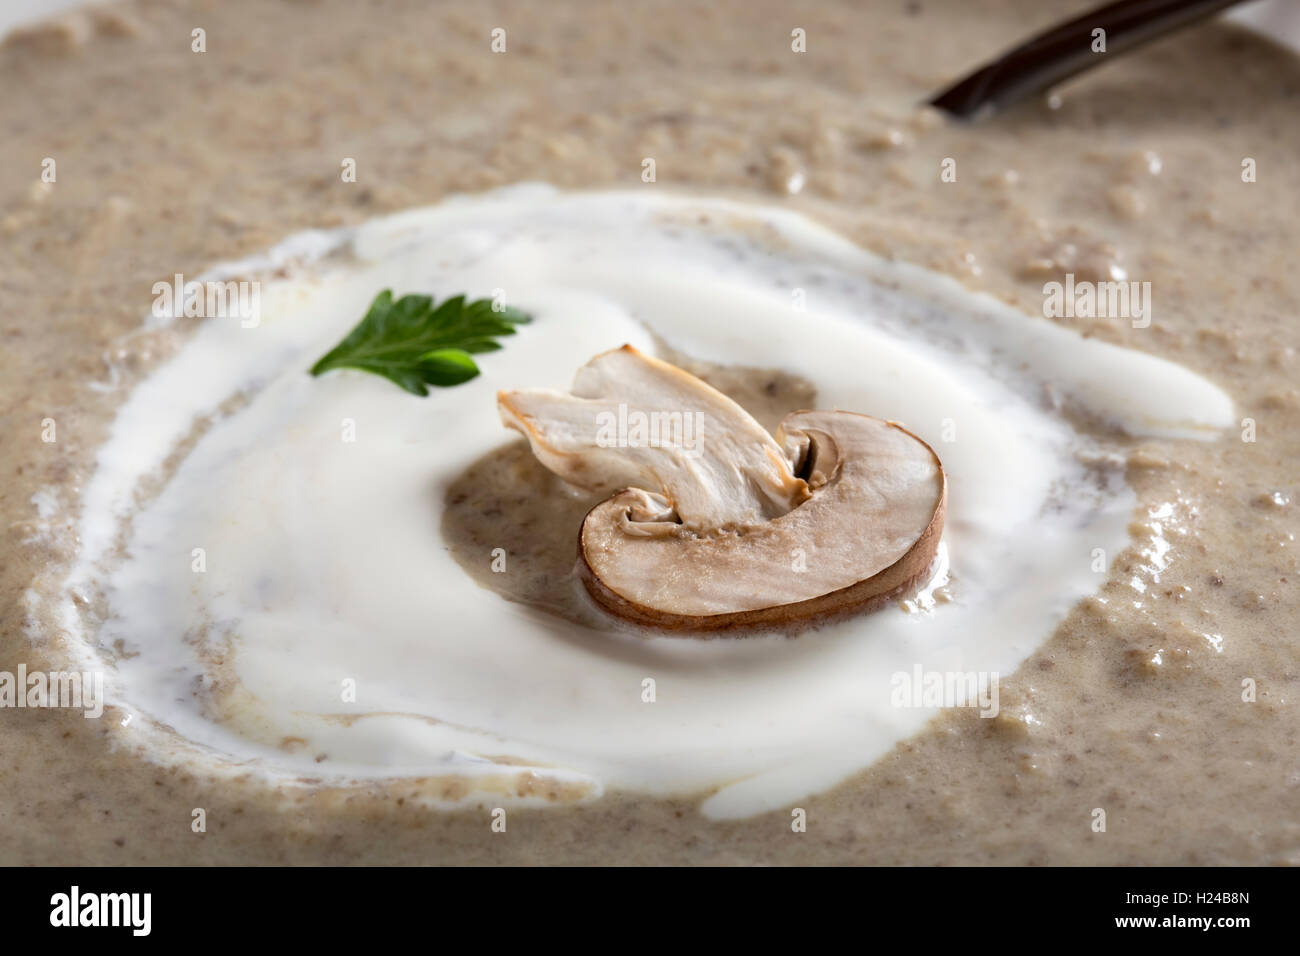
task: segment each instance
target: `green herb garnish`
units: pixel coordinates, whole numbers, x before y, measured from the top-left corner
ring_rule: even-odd
[[[426,397],[428,385],[444,387],[458,385],[480,374],[471,354],[501,349],[496,337],[514,334],[516,325],[530,321],[528,315],[510,307],[494,312],[492,299],[481,299],[466,303],[464,296],[451,297],[435,307],[433,298],[426,295],[406,295],[394,301],[391,290],[385,290],[375,297],[365,317],[341,342],[310,369],[310,375],[317,376],[332,369],[353,368],[383,376],[414,395]]]

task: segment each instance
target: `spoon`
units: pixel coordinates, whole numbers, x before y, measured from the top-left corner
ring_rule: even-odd
[[[1107,61],[1108,54],[1121,53],[1206,18],[1243,0],[1120,0],[1096,8],[1033,36],[936,95],[928,103],[960,118],[973,118],[1006,106]],[[1097,29],[1104,30],[1105,53],[1093,51]]]

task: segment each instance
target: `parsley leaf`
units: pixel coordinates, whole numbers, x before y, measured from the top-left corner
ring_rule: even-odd
[[[515,334],[517,324],[528,322],[531,317],[513,307],[494,312],[491,299],[481,299],[466,303],[464,295],[450,298],[435,306],[433,298],[426,295],[406,295],[394,301],[391,290],[384,290],[375,298],[364,318],[341,342],[309,370],[313,377],[337,368],[355,368],[388,378],[406,391],[421,397],[428,395],[427,386],[452,387],[474,378],[480,371],[470,354],[497,350],[502,347],[494,338]]]

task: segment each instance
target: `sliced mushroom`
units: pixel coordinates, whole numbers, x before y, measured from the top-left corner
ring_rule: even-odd
[[[653,627],[697,631],[800,624],[874,606],[913,588],[927,575],[939,545],[946,505],[946,475],[932,448],[897,424],[847,411],[800,411],[785,417],[774,440],[741,409],[689,374],[626,348],[597,357],[584,371],[599,364],[598,385],[584,384],[589,394],[661,401],[661,408],[681,408],[686,400],[703,403],[734,432],[708,432],[700,456],[686,460],[671,452],[627,454],[632,449],[607,447],[592,440],[587,407],[560,393],[516,392],[499,395],[503,420],[525,432],[540,460],[567,479],[593,489],[623,488],[588,512],[579,533],[579,550],[586,589],[599,604],[620,617]]]
[[[568,482],[585,490],[603,494],[633,487],[664,494],[677,520],[687,529],[701,531],[748,526],[786,513],[810,496],[806,483],[795,476],[782,446],[734,401],[689,373],[628,346],[598,355],[578,371],[571,394],[549,389],[527,389],[499,392],[498,405],[503,422],[526,435],[538,460]]]

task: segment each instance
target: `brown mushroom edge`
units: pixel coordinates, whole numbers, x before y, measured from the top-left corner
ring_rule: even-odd
[[[929,523],[907,551],[888,567],[857,582],[805,600],[738,611],[703,615],[679,614],[652,608],[631,601],[608,586],[588,562],[586,541],[592,517],[624,493],[615,494],[595,507],[585,516],[577,541],[579,575],[588,594],[600,608],[626,622],[658,630],[693,633],[701,637],[713,636],[718,632],[740,632],[796,631],[877,609],[912,592],[927,581],[932,574],[946,515],[947,477],[940,460],[930,445],[897,423],[849,412],[836,412],[878,421],[908,436],[931,454],[942,486]],[[805,413],[793,412],[786,420]]]

